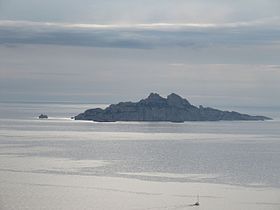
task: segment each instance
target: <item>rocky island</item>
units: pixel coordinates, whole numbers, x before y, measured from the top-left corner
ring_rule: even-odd
[[[75,120],[88,120],[100,122],[128,121],[166,121],[173,122],[196,121],[217,121],[224,120],[228,121],[239,120],[267,120],[272,119],[264,116],[253,116],[232,111],[223,111],[209,107],[205,107],[201,106],[197,107],[191,104],[185,99],[176,94],[172,93],[165,98],[156,93],[152,93],[145,99],[143,99],[138,102],[121,102],[117,104],[113,104],[104,109],[98,108],[86,110],[85,112],[75,116]]]

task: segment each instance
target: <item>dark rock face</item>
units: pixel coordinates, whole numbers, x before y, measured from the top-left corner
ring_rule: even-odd
[[[235,112],[223,111],[207,107],[206,109],[202,106],[197,107],[190,104],[187,100],[180,97],[180,96],[173,93],[169,95],[165,99],[156,93],[151,93],[147,98],[135,103],[131,102],[121,102],[117,104],[113,104],[105,109],[101,109],[99,108],[86,110],[85,112],[75,116],[75,120],[89,120],[101,122],[128,121],[166,121],[173,122],[196,121],[210,121],[229,120],[227,121],[236,120],[269,120],[270,118],[262,116],[252,116]]]

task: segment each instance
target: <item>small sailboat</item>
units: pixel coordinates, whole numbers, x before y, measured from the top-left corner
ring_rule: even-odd
[[[199,206],[200,205],[199,200],[199,195],[197,195],[197,202],[192,205],[195,206]]]

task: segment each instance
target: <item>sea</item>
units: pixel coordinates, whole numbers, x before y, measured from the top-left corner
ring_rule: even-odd
[[[169,122],[112,122],[108,123],[85,121],[76,121],[70,118],[88,109],[98,107],[105,108],[107,104],[49,103],[11,102],[0,102],[0,209],[107,209],[187,209],[191,208],[206,209],[215,209],[215,205],[221,209],[280,209],[280,107],[217,107],[224,110],[232,110],[250,114],[264,115],[274,119],[266,121],[233,121],[173,123]],[[49,119],[37,119],[41,113],[48,115]],[[202,204],[198,207],[190,205],[197,200]]]

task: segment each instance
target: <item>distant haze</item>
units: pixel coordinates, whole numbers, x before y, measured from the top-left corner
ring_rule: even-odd
[[[0,101],[57,101],[107,103],[130,100],[135,101],[145,97],[151,92],[157,92],[165,96],[170,93],[175,92],[188,99],[191,103],[198,104],[228,106],[232,105],[251,106],[280,106],[280,0],[247,0],[239,1],[215,0],[211,1],[193,0],[188,1],[182,0],[144,0],[140,1],[118,0],[83,0],[79,1],[69,0],[44,1],[28,0],[0,0]]]

